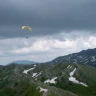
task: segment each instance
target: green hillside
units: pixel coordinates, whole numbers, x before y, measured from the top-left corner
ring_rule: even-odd
[[[84,65],[77,64],[63,63],[58,63],[60,64],[56,64],[51,66],[44,70],[43,71],[45,72],[41,72],[43,73],[39,76],[38,80],[43,82],[47,80],[47,79],[51,79],[55,77],[57,77],[56,82],[56,84],[53,84],[49,83],[48,85],[57,87],[58,88],[59,88],[70,91],[80,96],[96,96],[96,91],[95,93],[96,87],[96,68]],[[86,83],[88,86],[89,87],[82,86],[84,85],[74,83],[68,80],[70,79],[68,79],[70,76],[70,72],[72,72],[76,67],[76,70],[73,76],[74,77],[75,77],[77,81],[78,79],[78,81]],[[73,67],[70,68],[67,68],[69,65]],[[38,71],[34,70],[35,73]]]
[[[39,85],[40,87],[48,90],[48,93],[47,91],[46,96],[61,96],[61,94],[64,94],[64,96],[77,96],[71,92],[67,91],[57,88],[47,85],[37,80],[37,81],[33,78],[32,78],[30,74],[33,74],[30,72],[27,73],[29,74],[24,74],[23,71],[30,68],[34,67],[34,65],[30,65],[26,66],[27,65],[23,66],[25,65],[10,64],[12,65],[8,65],[2,68],[2,70],[0,70],[0,96],[43,96],[44,92],[40,92],[40,88],[39,90],[38,87]],[[49,67],[47,68],[51,67],[50,68],[52,67],[45,64],[44,66],[44,64],[40,64],[40,65],[35,67],[34,72],[40,70],[38,71],[45,70],[44,68],[41,68],[45,66],[46,68]]]
[[[29,65],[23,65],[13,64],[5,66],[1,66],[0,69],[0,94],[4,94],[0,96],[30,96],[32,95],[30,94],[35,94],[31,96],[43,96],[45,94],[44,92],[40,92],[40,89],[38,89],[39,86],[45,90],[48,90],[46,94],[46,96],[96,96],[96,68],[88,66],[88,65],[73,64],[64,62],[65,63],[61,63],[52,65],[45,64]],[[8,95],[6,90],[10,91],[9,92]],[[35,93],[36,91],[36,95]],[[34,91],[31,91],[32,90]]]

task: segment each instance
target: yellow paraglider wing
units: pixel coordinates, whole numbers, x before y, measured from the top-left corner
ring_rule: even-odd
[[[29,26],[22,26],[22,30],[26,28],[31,31],[32,31],[32,28]]]

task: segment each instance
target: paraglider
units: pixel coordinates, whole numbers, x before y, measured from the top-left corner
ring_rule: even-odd
[[[22,26],[22,30],[26,28],[31,31],[32,31],[32,28],[29,26]],[[26,37],[27,39],[29,38],[27,37]]]
[[[22,26],[22,30],[26,28],[31,31],[32,31],[32,28],[29,26]]]

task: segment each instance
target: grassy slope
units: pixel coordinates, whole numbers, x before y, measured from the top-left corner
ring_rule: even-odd
[[[68,90],[80,96],[96,96],[96,91],[95,93],[96,87],[96,68],[88,66],[77,64],[63,63],[59,63],[61,64],[56,64],[52,66],[47,68],[43,74],[40,76],[44,76],[47,80],[48,77],[48,79],[52,78],[56,76],[58,77],[56,81],[57,81],[57,84],[56,85],[52,84],[49,85],[54,86],[55,86],[59,88],[61,88],[65,90]],[[88,88],[83,86],[82,85],[73,83],[68,80],[70,72],[71,72],[75,69],[73,68],[76,68],[76,73],[75,71],[74,77],[78,80],[87,84],[88,86]],[[71,69],[70,67],[70,69],[66,67],[69,65],[73,66],[72,67]]]
[[[33,87],[36,85],[37,86],[40,86],[38,85],[37,85],[38,81],[35,82],[34,80],[30,75],[27,75],[22,73],[24,69],[32,68],[34,66],[32,65],[28,66],[14,65],[15,64],[6,66],[1,70],[0,71],[0,77],[1,75],[0,79],[1,77],[0,86],[0,96],[32,96],[30,95],[35,96],[41,96],[36,90],[36,86],[35,88],[35,90]],[[50,88],[47,84],[48,91],[49,90],[47,94],[47,96],[61,96],[61,94],[65,96],[70,96],[67,94],[71,94],[71,96],[75,96],[73,93],[66,91],[56,88],[50,86]],[[33,85],[35,83],[35,84],[34,86],[31,86],[27,84],[29,83]],[[4,91],[9,90],[9,93],[8,94]],[[44,84],[42,85],[41,82],[39,83],[40,85],[41,83],[42,87],[47,88],[43,86]],[[31,94],[35,93],[36,92],[38,93],[38,95],[34,94],[34,95]],[[43,67],[40,67],[40,72],[42,68]],[[33,89],[33,93],[31,93],[32,91]],[[39,70],[34,69],[37,71]],[[17,82],[18,84],[15,83]],[[15,88],[14,86],[15,84]],[[21,90],[22,89],[24,90]],[[13,95],[14,94],[16,95]]]

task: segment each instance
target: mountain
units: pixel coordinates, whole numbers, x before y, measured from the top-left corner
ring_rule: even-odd
[[[78,64],[89,65],[95,67],[96,67],[96,48],[92,49],[84,50],[83,51],[71,54],[64,56],[57,57],[57,58],[49,62],[46,63],[50,64],[54,64],[64,62],[66,62]]]
[[[67,90],[79,96],[96,96],[96,91],[95,93],[96,87],[96,68],[86,65],[77,64],[67,63],[62,62],[64,63],[53,64],[50,66],[49,66],[45,64],[45,66],[43,65],[39,65],[35,67],[35,69],[29,71],[28,74],[34,78],[36,80],[38,80],[44,83],[46,83],[51,86],[56,86],[54,87],[60,88],[64,90]]]
[[[59,88],[52,86],[47,85],[42,82],[38,81],[40,80],[35,80],[28,72],[33,70],[34,72],[35,68],[37,70],[39,68],[43,70],[43,68],[40,68],[43,66],[47,68],[48,67],[50,67],[46,64],[41,64],[37,65],[39,64],[35,65],[34,64],[30,65],[21,65],[16,64],[12,64],[5,66],[1,69],[3,70],[0,70],[0,96],[78,96],[73,93],[69,91],[61,89],[62,88]]]
[[[65,56],[61,56],[51,61],[52,62],[43,63],[27,64],[29,63],[21,64],[22,63],[17,64],[15,63],[4,66],[0,65],[0,96],[96,96],[96,67],[95,60],[96,54],[95,56],[96,50],[96,49],[87,49],[89,50],[84,50],[80,52],[71,54]]]
[[[5,66],[1,66],[0,75],[0,96],[96,96],[96,68],[87,65],[75,64],[70,63],[66,62],[62,62],[64,63],[53,64],[49,64],[45,63],[37,64],[24,65],[12,64]],[[9,93],[13,95],[3,95],[2,94],[6,93],[6,92],[7,89],[4,88],[9,88],[10,89]],[[36,89],[40,88],[39,89],[39,90]],[[34,94],[37,93],[39,94]],[[12,94],[16,94],[14,95]]]
[[[15,63],[18,64],[28,64],[26,65],[31,64],[37,64],[38,62],[31,61],[27,60],[16,60],[18,61],[14,61],[9,64]]]

